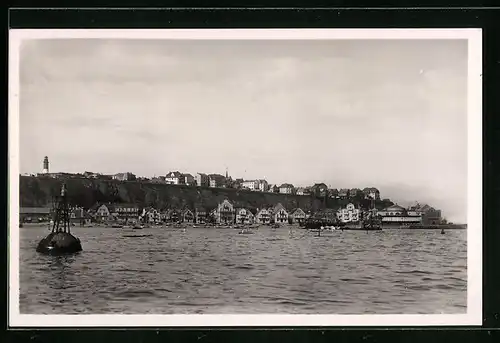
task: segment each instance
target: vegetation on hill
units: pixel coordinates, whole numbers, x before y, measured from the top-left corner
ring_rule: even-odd
[[[90,208],[97,203],[132,203],[142,207],[151,206],[160,210],[174,208],[178,209],[202,206],[208,209],[214,208],[226,198],[238,207],[259,208],[273,206],[280,203],[289,210],[299,207],[306,211],[316,211],[325,207],[335,209],[341,206],[344,207],[350,202],[363,208],[370,208],[371,202],[358,195],[353,199],[326,199],[313,196],[303,196],[241,190],[226,188],[212,188],[177,185],[156,184],[148,182],[132,181],[99,180],[82,178],[78,179],[74,178],[65,180],[70,201],[74,205]],[[46,177],[20,176],[20,207],[41,207],[52,206],[54,197],[60,192],[62,180]],[[392,205],[389,199],[381,201],[376,201],[375,206],[379,209]]]

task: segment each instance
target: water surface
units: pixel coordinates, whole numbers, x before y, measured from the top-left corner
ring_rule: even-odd
[[[147,229],[134,231],[110,228],[73,228],[73,233],[81,239],[84,251],[78,255],[66,257],[51,257],[38,254],[35,250],[38,241],[48,233],[47,227],[25,227],[20,230],[20,313],[53,314],[91,313],[95,314],[118,313],[143,314],[248,313],[355,314],[433,314],[466,312],[466,230],[448,230],[444,236],[437,230],[386,230],[375,232],[355,231],[331,232],[319,238],[296,227],[275,229],[261,228],[251,235],[243,235],[232,229],[188,228],[184,233],[182,229]],[[124,237],[132,234],[152,235],[144,238]]]

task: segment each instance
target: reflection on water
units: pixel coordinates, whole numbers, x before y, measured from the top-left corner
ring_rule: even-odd
[[[434,230],[387,230],[375,232],[356,231],[332,232],[320,238],[296,228],[260,229],[253,235],[238,234],[238,230],[224,229],[145,229],[139,234],[152,235],[143,237],[124,237],[136,233],[110,228],[74,228],[75,233],[82,240],[84,251],[76,256],[58,257],[43,256],[35,252],[36,244],[46,233],[43,227],[21,228],[20,257],[20,313],[49,313],[53,314],[90,313],[98,314],[109,313],[317,313],[325,314],[409,313],[466,313],[466,230],[448,231],[445,236]]]

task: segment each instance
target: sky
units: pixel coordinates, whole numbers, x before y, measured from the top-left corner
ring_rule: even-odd
[[[227,168],[232,178],[265,179],[272,184],[291,183],[296,186],[307,186],[321,181],[333,188],[377,187],[383,196],[403,205],[418,201],[440,208],[447,219],[466,223],[467,194],[467,40],[271,40],[239,41],[215,40],[45,39],[23,41],[20,52],[20,173],[39,173],[44,155],[49,157],[51,172],[78,172],[89,171],[110,174],[129,171],[144,177],[164,175],[170,171],[216,173],[224,174]]]

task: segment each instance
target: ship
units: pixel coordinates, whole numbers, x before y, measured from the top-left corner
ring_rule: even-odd
[[[65,183],[62,183],[60,196],[56,197],[55,216],[52,228],[51,233],[40,241],[36,249],[37,252],[48,255],[60,255],[73,254],[83,251],[80,239],[71,234],[70,213],[71,209],[68,203],[66,187]]]

